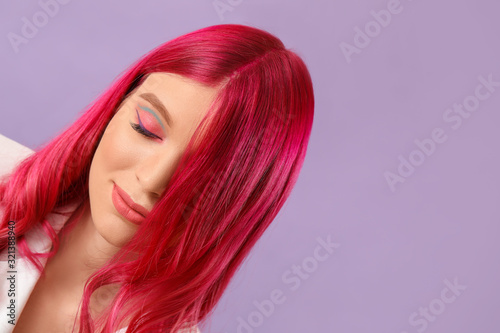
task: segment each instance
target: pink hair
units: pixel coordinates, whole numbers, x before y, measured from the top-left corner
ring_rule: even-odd
[[[264,31],[248,26],[229,24],[207,27],[171,40],[152,50],[135,63],[66,130],[19,164],[0,186],[0,200],[5,206],[5,213],[0,225],[0,250],[6,249],[8,242],[7,221],[15,220],[19,251],[43,272],[38,253],[31,253],[22,235],[41,222],[55,247],[47,256],[55,255],[59,245],[59,237],[45,219],[49,213],[76,200],[88,203],[88,174],[93,155],[106,126],[125,97],[151,73],[166,72],[179,74],[211,86],[221,85],[216,101],[196,131],[165,191],[132,239],[103,267],[88,280],[84,290],[80,311],[79,333],[95,332],[97,322],[104,332],[114,332],[128,319],[128,332],[176,332],[185,325],[193,325],[207,318],[216,305],[237,269],[280,210],[291,192],[303,163],[313,122],[314,102],[312,82],[305,64],[294,52],[287,50],[279,39]],[[89,312],[90,296],[98,287],[113,283],[121,286],[107,314],[94,321]],[[196,137],[200,145],[195,149],[191,149]]]

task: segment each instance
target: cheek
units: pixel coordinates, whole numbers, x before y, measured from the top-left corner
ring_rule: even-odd
[[[137,155],[134,150],[137,150],[137,135],[131,127],[129,123],[124,120],[117,119],[118,121],[110,123],[103,136],[96,152],[96,162],[99,163],[98,169],[107,173],[112,173],[116,171],[127,170],[132,170],[137,161]]]
[[[92,160],[90,172],[89,185],[93,186],[95,191],[99,191],[95,186],[104,190],[104,186],[112,181],[119,182],[128,182],[134,174],[136,168],[143,157],[144,147],[144,141],[141,137],[131,126],[129,122],[130,115],[124,111],[119,111],[111,120],[105,130],[98,145]]]

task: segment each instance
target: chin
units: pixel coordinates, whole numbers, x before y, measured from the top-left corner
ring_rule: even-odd
[[[90,210],[92,222],[97,232],[106,243],[115,247],[121,248],[132,238],[138,227],[125,219],[116,212],[111,199],[107,200],[107,194],[105,198],[100,197],[94,198],[90,198],[90,202],[91,206]],[[112,187],[107,183],[105,193]],[[109,193],[109,197],[111,197],[111,193]]]

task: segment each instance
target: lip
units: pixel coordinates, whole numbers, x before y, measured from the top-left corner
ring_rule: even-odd
[[[144,221],[145,217],[149,212],[142,206],[134,202],[130,196],[122,189],[118,185],[114,184],[112,194],[112,201],[117,211],[124,217],[131,222],[135,224],[140,224]]]

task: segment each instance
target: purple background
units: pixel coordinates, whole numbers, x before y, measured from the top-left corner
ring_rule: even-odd
[[[269,332],[406,333],[421,332],[498,332],[500,326],[499,254],[500,161],[497,150],[500,134],[500,87],[496,87],[455,130],[443,117],[455,103],[473,103],[479,75],[500,83],[499,1],[489,0],[400,1],[398,14],[391,14],[391,22],[372,34],[371,43],[347,60],[340,48],[342,42],[354,45],[355,27],[376,29],[371,12],[388,9],[388,0],[284,1],[220,0],[233,8],[219,16],[212,1],[105,1],[73,0],[62,6],[16,54],[7,37],[9,31],[20,35],[24,16],[33,23],[33,15],[43,10],[39,1],[2,2],[0,6],[1,112],[0,133],[32,148],[49,140],[74,120],[120,73],[143,54],[163,42],[199,28],[220,23],[238,23],[252,25],[275,34],[307,61],[315,86],[316,108],[312,137],[303,170],[292,196],[238,273],[202,332]],[[384,173],[398,173],[400,157],[419,165],[391,190]],[[426,141],[437,127],[446,138],[425,156],[414,140]],[[256,303],[270,303],[272,290],[282,290],[282,301],[264,316]],[[329,234],[333,242],[341,245],[332,252],[315,252],[318,237],[326,240]],[[309,275],[294,275],[301,284],[294,290],[289,280],[294,264]],[[466,290],[446,290],[455,281]],[[242,320],[250,327],[237,329]],[[480,97],[489,92],[481,87]]]

